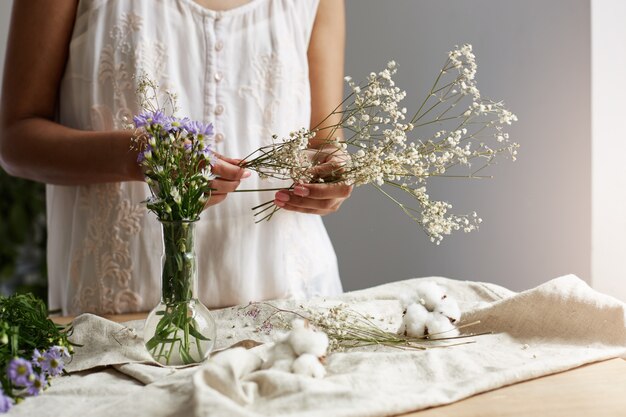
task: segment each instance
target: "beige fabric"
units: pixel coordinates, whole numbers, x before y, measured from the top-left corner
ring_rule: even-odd
[[[528,291],[517,294],[495,285],[431,278],[445,287],[458,300],[465,315],[462,321],[482,320],[472,331],[491,331],[495,334],[474,338],[475,343],[450,348],[421,351],[402,351],[390,348],[365,349],[331,355],[327,362],[328,377],[320,380],[269,370],[259,370],[240,377],[242,367],[256,367],[243,363],[251,358],[235,353],[199,366],[182,369],[165,368],[144,363],[149,360],[142,350],[141,340],[123,326],[89,315],[82,316],[76,323],[75,338],[83,343],[70,367],[72,376],[54,379],[53,387],[40,397],[28,399],[12,411],[13,415],[168,416],[385,416],[453,402],[471,395],[540,376],[569,369],[587,363],[626,355],[626,306],[614,298],[597,293],[576,277],[564,276]],[[420,280],[414,279],[345,294],[338,298],[387,322],[392,327],[398,323],[401,312],[397,299],[411,290]],[[270,342],[271,336],[254,333],[252,326],[243,326],[243,319],[236,308],[215,311],[220,330],[219,349],[242,339],[254,339]],[[249,351],[263,357],[271,343],[265,343]],[[141,323],[134,322],[128,325],[139,335]],[[332,302],[317,299],[316,304]],[[104,365],[116,365],[102,371]],[[294,302],[280,301],[288,306]]]

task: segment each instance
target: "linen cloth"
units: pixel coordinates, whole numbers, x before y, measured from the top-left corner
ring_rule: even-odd
[[[240,7],[220,12],[209,10],[190,0],[79,0],[68,58],[59,93],[59,123],[76,129],[103,131],[124,129],[124,120],[139,112],[136,94],[137,78],[144,74],[178,94],[178,115],[214,123],[216,152],[229,157],[241,159],[260,147],[273,143],[272,134],[285,138],[291,131],[309,127],[311,110],[307,50],[319,0],[253,0]],[[151,193],[142,181],[78,186],[47,185],[49,308],[61,308],[66,316],[87,312],[110,314],[149,310],[159,302],[162,243],[160,224],[142,203]],[[334,250],[320,216],[283,211],[271,221],[255,225],[251,208],[275,198],[273,192],[231,194],[225,201],[203,212],[196,228],[200,299],[211,308],[234,305],[254,300],[338,294],[342,292]],[[255,173],[241,183],[240,189],[267,189],[291,186],[290,182],[260,179]]]
[[[464,330],[494,333],[473,338],[471,344],[420,351],[406,351],[382,347],[334,353],[327,358],[325,379],[314,379],[274,370],[264,370],[238,376],[246,358],[238,352],[217,362],[214,357],[202,365],[178,369],[156,366],[142,346],[141,322],[118,324],[88,314],[76,318],[74,341],[82,344],[68,368],[72,376],[55,379],[51,388],[39,397],[29,398],[10,412],[16,416],[110,416],[240,416],[383,417],[448,403],[482,392],[529,379],[573,368],[583,364],[626,355],[626,305],[612,297],[595,292],[574,275],[555,279],[528,291],[516,293],[492,284],[458,281],[435,277],[402,281],[344,294],[333,299],[310,301],[310,305],[327,305],[336,301],[348,303],[353,308],[373,316],[390,328],[399,327],[403,310],[398,300],[413,292],[416,286],[425,280],[437,282],[460,304],[464,323],[480,320],[480,324]],[[215,311],[219,328],[217,348],[222,349],[244,339],[255,339],[265,343],[248,351],[263,357],[276,334],[259,334],[237,307]],[[281,299],[274,304],[297,309],[299,302]]]

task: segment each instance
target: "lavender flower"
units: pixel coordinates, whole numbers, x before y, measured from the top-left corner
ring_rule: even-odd
[[[12,400],[9,396],[5,395],[4,391],[0,388],[0,413],[4,413],[8,412],[11,408],[13,404]]]
[[[33,374],[35,378],[31,378],[26,386],[27,390],[26,390],[28,394],[32,396],[36,396],[47,387],[48,383],[45,373],[42,372],[41,374]]]
[[[194,121],[189,119],[184,119],[183,128],[189,133],[193,135],[197,135],[201,140],[205,136],[213,136],[213,125],[210,123],[203,123],[198,121]]]
[[[30,378],[33,373],[32,364],[28,361],[24,359],[20,358],[15,358],[10,361],[7,372],[10,379],[13,384],[17,386],[26,386]]]
[[[41,369],[42,368],[42,364],[44,363],[46,359],[44,355],[37,349],[34,349],[33,354],[31,361],[32,365],[37,367]]]
[[[62,357],[65,355],[63,351],[59,349],[55,346],[50,349],[44,354],[45,360],[41,366],[42,371],[46,373],[51,376],[57,376],[63,371],[64,367],[64,363]]]
[[[171,121],[161,110],[157,110],[153,112],[144,112],[138,115],[134,116],[133,120],[137,128],[142,128],[142,127],[159,125],[168,131],[171,126]]]

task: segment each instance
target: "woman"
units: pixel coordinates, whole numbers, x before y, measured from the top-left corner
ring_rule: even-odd
[[[344,7],[339,0],[131,0],[23,0],[14,2],[3,86],[0,155],[3,168],[13,175],[47,183],[49,306],[70,315],[82,312],[113,313],[150,310],[159,300],[161,242],[159,225],[140,203],[149,195],[131,145],[132,132],[123,129],[124,121],[138,112],[133,76],[144,73],[178,93],[179,114],[214,123],[216,150],[223,156],[213,170],[220,177],[212,182],[215,190],[197,228],[201,301],[213,308],[262,299],[333,294],[341,291],[334,251],[318,215],[336,211],[352,189],[341,185],[304,184],[289,192],[228,194],[239,188],[273,188],[283,185],[261,180],[237,166],[238,159],[270,141],[272,134],[284,135],[306,125],[316,126],[341,100],[344,44]],[[255,226],[250,208],[271,198],[283,210],[270,221]]]

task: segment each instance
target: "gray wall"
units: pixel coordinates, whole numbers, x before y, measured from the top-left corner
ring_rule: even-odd
[[[521,120],[509,130],[522,146],[518,162],[502,164],[491,169],[495,179],[475,182],[446,179],[433,183],[434,193],[451,201],[459,212],[478,211],[484,220],[479,232],[451,236],[438,247],[429,243],[425,235],[394,206],[377,193],[364,187],[356,191],[340,212],[324,218],[338,254],[345,289],[350,290],[417,276],[439,275],[462,279],[488,281],[519,290],[533,286],[561,274],[575,273],[588,281],[590,277],[590,35],[589,0],[438,0],[422,1],[400,0],[347,0],[348,47],[346,72],[356,78],[377,70],[392,58],[400,64],[397,82],[408,91],[407,107],[414,107],[418,97],[429,87],[448,50],[456,44],[468,42],[474,45],[479,64],[478,81],[484,95],[504,100]],[[1,0],[0,5],[0,65],[3,61],[11,1]]]
[[[484,96],[503,100],[520,119],[510,130],[512,137],[521,144],[518,162],[506,161],[490,170],[495,179],[478,181],[442,179],[432,184],[438,196],[448,199],[459,212],[478,211],[484,221],[479,232],[452,235],[438,247],[429,243],[425,235],[392,204],[374,190],[359,188],[339,212],[324,219],[340,259],[340,270],[345,288],[350,290],[417,276],[437,275],[470,280],[490,281],[518,290],[528,288],[562,274],[573,273],[588,281],[590,277],[591,162],[590,115],[590,8],[588,0],[444,0],[414,1],[347,0],[347,53],[346,72],[358,79],[394,58],[399,64],[397,83],[409,93],[407,107],[411,108],[429,87],[447,52],[456,44],[472,43],[478,60],[478,83]]]

